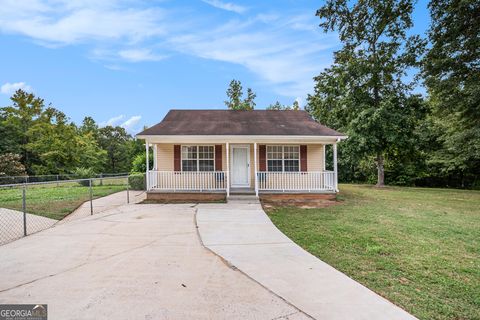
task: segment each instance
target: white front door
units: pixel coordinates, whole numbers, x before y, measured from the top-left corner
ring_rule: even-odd
[[[231,166],[231,185],[234,187],[250,187],[249,174],[249,146],[232,146],[231,151],[232,149]]]

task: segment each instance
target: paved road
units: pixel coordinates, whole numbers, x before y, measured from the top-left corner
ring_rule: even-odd
[[[241,201],[224,204],[199,204],[196,217],[200,236],[204,245],[246,274],[314,318],[324,320],[343,319],[356,320],[369,320],[384,319],[395,320],[405,319],[412,320],[416,318],[305,251],[294,243],[274,226],[258,203],[245,203]]]
[[[62,224],[0,247],[0,303],[48,303],[49,319],[308,319],[306,315],[238,271],[230,268],[219,258],[201,245],[194,223],[194,208],[188,205],[122,205],[99,214]]]

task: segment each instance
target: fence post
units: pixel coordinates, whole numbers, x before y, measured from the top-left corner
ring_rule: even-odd
[[[26,222],[27,224],[26,217],[26,184],[23,185],[22,196],[22,201],[23,219],[23,226],[24,236],[27,236],[27,227]]]
[[[129,177],[127,176],[126,180],[126,184],[127,198],[127,204],[129,204]]]
[[[92,179],[89,179],[89,187],[90,203],[90,207],[91,215],[93,215],[93,200],[92,183]]]

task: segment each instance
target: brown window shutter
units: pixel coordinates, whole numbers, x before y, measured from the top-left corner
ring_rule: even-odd
[[[301,145],[300,148],[300,171],[305,172],[307,171],[307,145]]]
[[[222,145],[215,145],[215,170],[218,171],[222,171]]]
[[[179,145],[174,145],[174,171],[181,171],[181,146]]]
[[[266,171],[266,145],[259,145],[259,171],[263,172]]]

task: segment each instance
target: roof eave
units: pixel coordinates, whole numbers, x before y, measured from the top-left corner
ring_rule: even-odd
[[[297,143],[335,143],[347,139],[349,136],[341,135],[325,135],[321,136],[301,135],[153,135],[137,134],[136,138],[147,140],[151,143],[192,143],[196,142],[203,143],[224,143],[228,142],[233,143],[255,143],[253,142],[262,143],[284,142]]]

